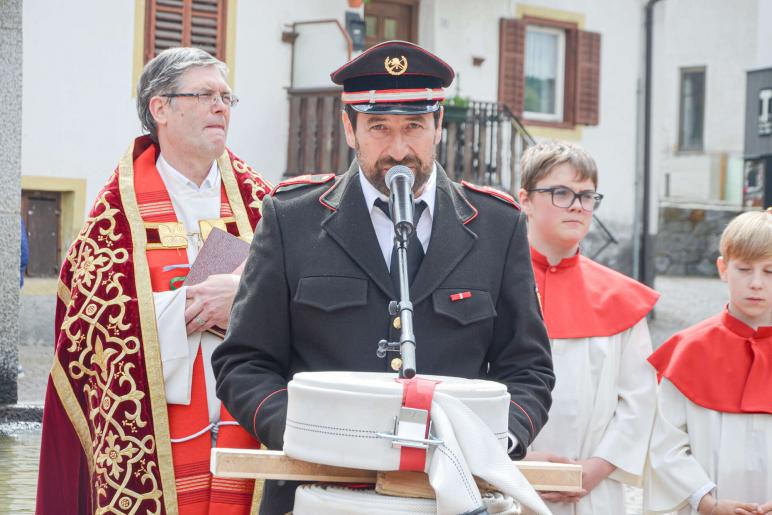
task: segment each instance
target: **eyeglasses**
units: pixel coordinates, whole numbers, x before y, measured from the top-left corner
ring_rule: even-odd
[[[570,208],[574,203],[576,199],[579,199],[580,205],[584,210],[592,212],[599,208],[603,195],[593,191],[584,191],[577,193],[567,187],[561,186],[549,188],[537,188],[526,190],[529,192],[550,193],[552,198],[552,204],[557,207],[562,208]]]
[[[232,108],[238,104],[239,98],[234,95],[227,93],[220,93],[209,92],[205,93],[174,93],[159,95],[162,97],[168,98],[187,97],[195,97],[199,103],[207,106],[216,104],[219,99],[224,105]]]

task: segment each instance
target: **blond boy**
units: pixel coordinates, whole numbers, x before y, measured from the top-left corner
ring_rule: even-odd
[[[736,217],[725,229],[720,242],[721,255],[717,261],[720,277],[728,286],[729,302],[723,312],[676,334],[659,348],[649,359],[662,377],[644,494],[644,507],[650,513],[665,513],[678,509],[678,514],[723,515],[772,514],[772,214],[760,212],[749,212]]]

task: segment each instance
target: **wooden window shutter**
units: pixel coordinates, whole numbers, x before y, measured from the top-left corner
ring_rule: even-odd
[[[498,101],[506,105],[516,116],[521,116],[524,108],[524,74],[525,52],[525,24],[522,20],[502,18],[500,24],[499,67]]]
[[[145,63],[167,48],[179,46],[190,46],[203,49],[224,62],[225,55],[226,0],[148,0],[146,15]]]
[[[574,123],[588,125],[598,125],[599,119],[600,58],[601,34],[594,32],[578,31],[577,38],[576,80],[575,113]]]

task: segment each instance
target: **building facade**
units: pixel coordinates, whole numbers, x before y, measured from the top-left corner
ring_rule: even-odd
[[[294,173],[343,171],[350,156],[340,140],[337,96],[328,74],[364,46],[392,38],[410,39],[443,57],[459,74],[449,94],[472,102],[505,104],[536,140],[547,138],[567,139],[585,146],[597,160],[600,172],[599,190],[607,196],[598,216],[616,239],[598,258],[630,274],[633,268],[639,159],[643,3],[639,0],[550,0],[469,2],[462,0],[374,0],[352,8],[346,0],[307,0],[291,2],[251,2],[235,0],[139,0],[120,2],[85,0],[64,3],[32,0],[23,3],[24,55],[22,166],[23,211],[32,227],[49,227],[51,231],[36,231],[30,273],[37,276],[53,275],[98,191],[140,128],[136,113],[134,88],[145,61],[167,46],[193,44],[214,52],[229,65],[231,86],[241,100],[231,119],[229,147],[274,182]],[[331,131],[332,139],[313,150],[298,144],[301,130],[291,120],[315,116],[315,127]],[[585,251],[592,253],[609,239],[596,229]],[[500,175],[497,186],[515,190],[517,176]],[[309,105],[308,95],[326,95],[330,98]]]

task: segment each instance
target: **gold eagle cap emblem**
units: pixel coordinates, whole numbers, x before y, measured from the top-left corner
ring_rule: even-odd
[[[387,72],[391,75],[397,76],[403,74],[407,70],[408,66],[408,62],[405,56],[398,57],[392,57],[394,58],[387,57],[385,58],[384,65]]]

